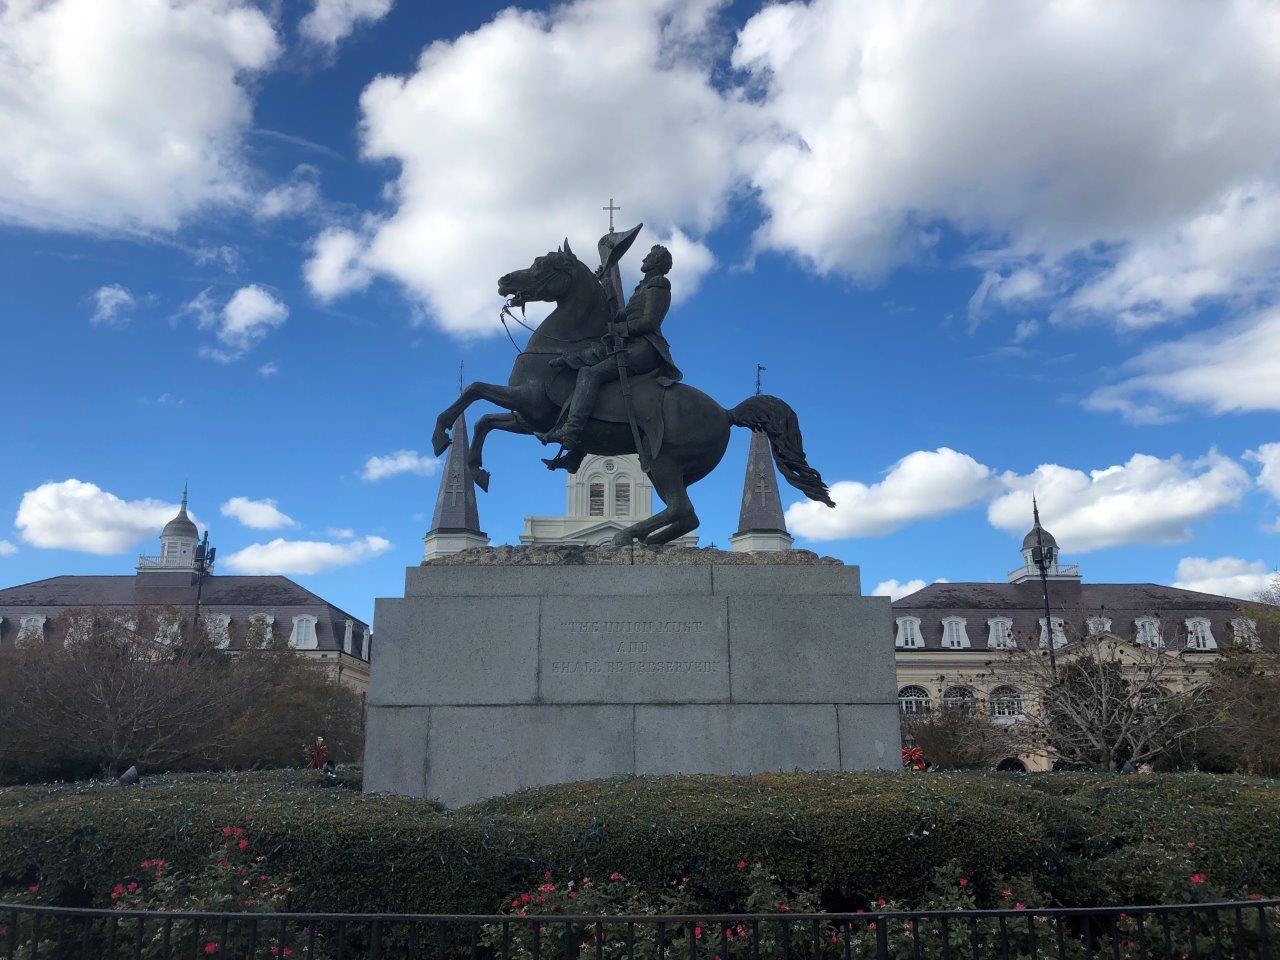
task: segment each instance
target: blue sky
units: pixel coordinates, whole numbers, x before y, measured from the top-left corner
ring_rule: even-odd
[[[429,437],[435,414],[453,399],[461,360],[469,378],[504,382],[514,353],[497,322],[496,277],[569,238],[580,254],[594,248],[610,197],[676,254],[668,337],[689,381],[731,407],[751,392],[755,363],[767,364],[766,387],[798,410],[810,459],[833,487],[837,510],[796,505],[787,514],[799,544],[862,565],[864,583],[1003,579],[1029,520],[1030,491],[1086,579],[1180,583],[1247,596],[1275,569],[1280,489],[1280,168],[1280,87],[1274,9],[1242,4],[1054,8],[857,2],[718,5],[707,0],[585,0],[554,8],[343,0],[251,4],[234,0],[18,0],[0,17],[0,309],[5,331],[8,414],[0,423],[0,582],[12,584],[65,573],[129,573],[189,479],[192,509],[220,549],[220,571],[284,572],[358,616],[400,589],[402,567],[417,561],[436,491]],[[494,435],[485,451],[494,483],[480,498],[481,522],[495,543],[517,541],[524,515],[560,512],[565,480],[542,469],[535,440]],[[704,542],[725,546],[735,524],[748,436],[739,430],[719,471],[693,489]],[[371,457],[412,468],[373,479]]]

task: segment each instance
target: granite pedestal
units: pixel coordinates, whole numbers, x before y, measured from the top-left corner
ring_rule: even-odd
[[[836,564],[691,562],[656,564],[426,564],[407,570],[405,597],[376,601],[364,779],[366,790],[437,798],[450,807],[536,785],[623,775],[889,769],[899,768],[899,733],[889,599],[860,596],[858,568]]]

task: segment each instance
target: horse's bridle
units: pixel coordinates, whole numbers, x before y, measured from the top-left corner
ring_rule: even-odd
[[[525,310],[525,304],[552,282],[556,275],[571,275],[568,267],[558,257],[552,265],[536,283],[526,296],[514,293],[503,305],[499,314],[499,320],[518,355],[558,355],[561,351],[532,351],[520,348],[514,339],[507,324],[508,317],[532,334],[537,334],[548,340],[558,343],[570,344],[583,342],[584,338],[568,339],[558,338],[546,333],[539,333],[538,329],[531,327],[512,311],[512,307],[519,306],[523,317]]]

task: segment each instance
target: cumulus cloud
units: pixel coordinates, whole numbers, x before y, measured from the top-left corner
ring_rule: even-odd
[[[398,163],[394,211],[351,231],[336,228],[317,238],[305,275],[317,297],[328,298],[364,286],[375,273],[398,281],[443,329],[466,335],[493,332],[497,278],[558,245],[567,234],[579,254],[590,258],[604,227],[602,202],[626,184],[620,223],[646,222],[649,235],[638,240],[638,250],[658,238],[670,238],[676,267],[671,275],[675,296],[686,296],[712,258],[702,239],[721,216],[728,194],[742,180],[757,122],[754,109],[738,98],[720,93],[710,79],[716,6],[706,0],[662,0],[644,4],[621,0],[579,0],[544,13],[506,9],[478,30],[426,47],[413,74],[375,78],[361,95],[363,155],[368,159]]]
[[[920,590],[926,586],[924,579],[917,578],[902,582],[892,579],[879,582],[871,593],[875,596],[887,596],[896,601]],[[948,579],[940,578],[933,583],[948,583]]]
[[[1041,465],[1028,476],[1007,472],[1000,478],[1008,491],[989,504],[988,519],[995,527],[1020,535],[1030,527],[1033,490],[1044,522],[1066,552],[1082,552],[1131,543],[1168,543],[1186,541],[1191,535],[1191,524],[1238,503],[1251,482],[1245,470],[1233,460],[1213,451],[1191,462],[1176,455],[1167,459],[1136,453],[1124,464],[1086,472],[1054,464]]]
[[[135,306],[136,301],[129,289],[119,284],[113,283],[101,287],[91,295],[95,307],[89,322],[95,326],[122,326],[128,322],[127,312]]]
[[[1188,557],[1180,560],[1176,568],[1174,587],[1241,599],[1253,599],[1268,587],[1273,576],[1263,561],[1248,561],[1233,557],[1221,557],[1214,559],[1199,557]]]
[[[245,526],[256,529],[274,529],[297,526],[297,522],[279,510],[276,501],[272,499],[254,500],[243,497],[233,497],[221,505],[220,512],[223,516],[234,518]]]
[[[1256,481],[1258,486],[1269,494],[1275,501],[1280,502],[1280,443],[1267,443],[1261,445],[1255,450],[1247,451],[1244,455],[1245,459],[1259,464],[1260,468]],[[1270,529],[1280,533],[1280,517]]]
[[[152,499],[126,501],[89,482],[68,479],[60,482],[48,482],[23,494],[14,523],[24,542],[40,548],[65,549],[105,555],[119,553],[149,539],[157,538],[164,525],[178,513],[179,505]]]
[[[1275,9],[1245,0],[1207,6],[1188,0],[1163,4],[1009,5],[992,0],[955,5],[888,0],[772,4],[751,18],[738,37],[732,61],[756,80],[768,117],[791,137],[776,142],[752,172],[768,217],[756,236],[760,247],[796,253],[816,269],[869,279],[935,245],[942,223],[1017,258],[1058,260],[1075,251],[1103,252],[1102,271],[1115,265],[1115,276],[1082,300],[1151,317],[1256,278],[1277,229],[1245,200],[1274,178],[1275,146],[1280,127]],[[1214,210],[1233,223],[1255,223],[1256,234],[1213,252],[1210,269],[1219,279],[1191,277],[1194,252],[1213,246]],[[1012,272],[995,288],[1030,297],[1034,278]]]
[[[225,558],[224,563],[232,571],[243,574],[313,574],[340,567],[351,565],[386,552],[393,546],[388,540],[377,536],[367,536],[361,539],[340,543],[321,541],[287,540],[278,538],[264,544],[253,544]]]
[[[932,451],[917,451],[906,456],[891,467],[881,482],[868,485],[855,481],[839,481],[829,488],[835,509],[810,501],[793,504],[786,512],[787,528],[809,539],[818,540],[881,536],[915,521],[937,517],[969,506],[987,497],[996,488],[991,469],[970,456],[945,447]]]
[[[267,335],[269,331],[285,323],[289,313],[287,306],[259,284],[251,284],[238,289],[220,308],[210,289],[202,291],[182,308],[181,314],[194,317],[200,329],[215,331],[220,347],[202,347],[202,355],[221,362],[230,363],[240,358]]]
[[[14,555],[18,552],[18,548],[11,542],[7,540],[0,540],[0,557],[6,557]]]
[[[1104,412],[1116,412],[1137,424],[1164,423],[1176,418],[1182,408],[1195,407],[1215,414],[1280,410],[1280,308],[1273,307],[1204,333],[1193,334],[1149,347],[1122,366],[1122,379],[1094,390],[1085,400],[1086,408]]]
[[[393,0],[315,0],[313,8],[299,21],[299,32],[311,41],[332,48],[353,32],[359,22],[373,23],[384,17],[392,7]]]
[[[319,184],[319,172],[313,165],[303,164],[295,168],[289,180],[274,187],[260,197],[254,210],[254,216],[260,220],[271,220],[288,217],[295,217],[314,211],[321,203]]]
[[[252,119],[251,84],[279,53],[275,32],[267,16],[250,3],[234,0],[21,0],[0,5],[0,157],[0,221],[42,228],[124,231],[173,230],[186,217],[206,207],[242,203],[250,193],[240,139]]]
[[[277,362],[272,361],[261,365],[258,369],[258,373],[264,377],[268,377],[273,376],[278,373],[279,369]]]
[[[382,456],[371,456],[366,460],[361,474],[363,481],[372,482],[407,473],[428,476],[434,474],[439,468],[439,461],[432,457],[423,456],[415,450],[403,449]]]

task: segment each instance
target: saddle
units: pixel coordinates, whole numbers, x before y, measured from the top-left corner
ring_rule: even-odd
[[[651,458],[656,458],[662,445],[665,429],[663,403],[668,388],[676,382],[656,371],[629,377],[633,408],[638,426]],[[628,418],[625,399],[619,381],[611,381],[602,387],[592,413],[592,418],[611,423],[628,424]],[[547,382],[546,393],[549,399],[562,409],[557,424],[567,415],[568,402],[575,386],[577,370],[563,369]]]

